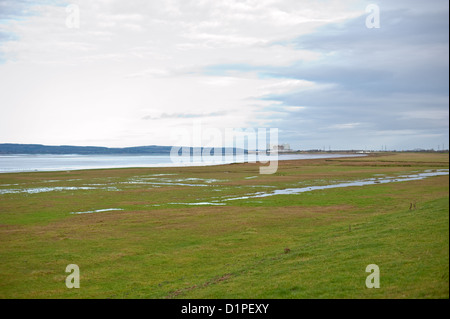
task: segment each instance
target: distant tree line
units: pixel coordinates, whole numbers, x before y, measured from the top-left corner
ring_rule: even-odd
[[[57,146],[52,146],[36,144],[18,144],[7,143],[3,144],[0,144],[0,154],[43,154],[66,155],[72,154],[83,155],[153,155],[166,155],[171,154],[172,146],[156,146],[158,145],[118,148],[99,147],[91,146],[71,146],[67,145]],[[198,153],[208,150],[204,148],[197,148],[188,147],[179,150],[179,154],[188,155],[200,154]],[[240,149],[230,148],[219,148],[215,154],[220,156],[220,149],[223,154],[233,154],[247,152]]]

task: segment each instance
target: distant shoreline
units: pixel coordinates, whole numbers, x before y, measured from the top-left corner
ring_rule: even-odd
[[[122,155],[118,154],[110,155],[105,155],[101,154],[95,155],[41,154],[14,154],[0,155],[0,173],[19,173],[32,172],[69,171],[93,169],[147,168],[183,167],[204,166],[213,166],[226,165],[238,163],[262,163],[262,165],[268,165],[268,161],[301,160],[348,157],[354,157],[367,156],[364,154],[329,154],[279,154],[279,156],[258,156],[253,155],[205,157],[178,157],[172,158],[168,155],[139,155],[135,154],[131,155]]]

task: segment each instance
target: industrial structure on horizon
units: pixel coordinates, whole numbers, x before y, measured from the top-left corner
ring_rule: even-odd
[[[290,152],[293,150],[290,148],[290,144],[268,144],[267,146],[267,150],[270,152]]]

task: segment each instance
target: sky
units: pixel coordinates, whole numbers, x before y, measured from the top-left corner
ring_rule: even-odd
[[[447,0],[358,1],[354,0],[133,0],[84,0],[62,1],[0,0],[0,143],[14,143],[120,147],[150,145],[175,145],[198,146],[208,141],[191,138],[195,129],[209,130],[277,128],[279,143],[289,143],[293,149],[436,149],[449,148],[449,4]]]

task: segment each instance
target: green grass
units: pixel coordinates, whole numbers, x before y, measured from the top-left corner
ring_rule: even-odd
[[[69,190],[32,194],[0,194],[0,298],[449,298],[449,228],[448,175],[415,181],[314,191],[295,195],[284,195],[227,202],[226,206],[193,206],[172,204],[209,201],[221,196],[241,196],[245,194],[282,188],[316,185],[367,178],[382,174],[391,176],[429,169],[448,169],[448,154],[409,154],[398,153],[359,158],[279,162],[278,173],[271,175],[258,175],[258,164],[245,164],[205,167],[93,170],[65,172],[51,172],[0,174],[0,189],[26,189],[36,187],[63,186],[79,187],[91,184],[104,184],[118,189]],[[81,268],[81,289],[69,289],[65,287],[66,266],[73,263]],[[368,289],[365,285],[367,264],[377,264],[380,268],[381,289]],[[94,210],[119,207],[125,210],[90,214],[74,215],[69,212]],[[175,179],[202,178],[183,182],[210,186],[179,186]],[[124,183],[149,178],[159,185]],[[409,210],[410,204],[416,202],[416,208]],[[176,175],[148,176],[163,173]]]

